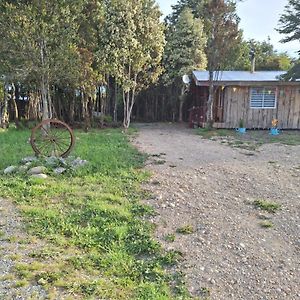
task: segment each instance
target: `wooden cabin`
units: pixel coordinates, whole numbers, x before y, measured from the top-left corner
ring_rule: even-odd
[[[240,71],[221,71],[219,72],[214,72],[214,98],[213,113],[214,127],[219,128],[234,128],[238,127],[240,120],[243,119],[245,127],[250,129],[254,128],[265,129],[270,128],[273,119],[278,119],[278,127],[284,129],[300,129],[300,82],[289,82],[281,81],[279,77],[286,72],[280,71],[258,71],[254,72]],[[192,103],[189,104],[191,109],[193,108],[197,110],[197,116],[200,125],[206,123],[206,104],[208,99],[209,75],[208,71],[193,71],[193,83],[191,87]]]

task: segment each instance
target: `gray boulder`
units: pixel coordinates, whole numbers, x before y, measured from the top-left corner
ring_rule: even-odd
[[[5,168],[3,172],[5,174],[11,174],[16,172],[18,168],[15,166],[10,166],[6,168]]]
[[[42,173],[47,169],[43,166],[36,166],[38,167],[34,167],[30,169],[29,168],[28,174],[31,175],[36,174],[40,174]]]
[[[42,179],[46,179],[48,176],[45,174],[42,173],[38,174],[32,174],[31,177],[36,178]]]
[[[33,156],[28,156],[30,157],[26,157],[21,160],[22,163],[24,164],[34,162],[38,160],[37,157]]]
[[[53,171],[54,173],[58,175],[63,173],[67,170],[66,169],[62,167],[57,167],[59,168],[55,168]]]
[[[77,158],[71,162],[71,164],[74,169],[85,166],[88,162],[86,161],[88,160],[83,160],[78,157],[79,158]]]

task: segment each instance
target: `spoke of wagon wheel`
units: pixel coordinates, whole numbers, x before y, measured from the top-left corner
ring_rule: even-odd
[[[69,133],[68,129],[62,128],[63,129],[58,129],[56,132],[55,136],[57,137],[61,137],[64,136],[65,133],[69,135],[71,134]]]
[[[61,153],[61,155],[67,150],[63,150],[65,149],[61,148],[59,144],[55,141],[54,143],[56,146],[56,147],[60,149]]]
[[[45,142],[41,143],[41,145],[38,145],[37,143],[37,147],[40,152],[41,152],[47,147],[49,147],[49,143]]]
[[[70,146],[69,145],[71,144],[66,141],[70,141],[70,139],[63,139],[59,138],[55,140],[57,141],[55,142],[58,142],[62,144]]]

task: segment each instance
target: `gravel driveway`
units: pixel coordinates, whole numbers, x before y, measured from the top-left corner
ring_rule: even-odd
[[[254,299],[269,299],[292,300],[300,299],[300,208],[300,146],[288,146],[276,144],[263,145],[255,152],[232,148],[217,142],[203,139],[192,130],[177,126],[165,124],[140,124],[138,134],[133,143],[141,150],[151,155],[149,159],[147,168],[153,172],[153,177],[146,187],[154,196],[146,202],[155,208],[157,215],[151,220],[157,224],[156,237],[169,249],[174,249],[182,252],[184,257],[178,267],[185,272],[189,290],[194,295],[220,300],[239,299],[247,300]],[[280,204],[282,208],[273,214],[256,208],[253,204],[255,200],[264,200]],[[177,228],[189,225],[193,227],[194,232],[190,234],[181,234],[176,232]],[[175,237],[175,241],[166,241],[166,235]],[[269,228],[263,227],[263,224],[274,224]]]

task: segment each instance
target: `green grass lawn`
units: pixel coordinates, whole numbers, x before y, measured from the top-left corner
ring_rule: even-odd
[[[176,262],[178,257],[164,251],[152,237],[153,226],[145,220],[145,216],[153,213],[150,208],[141,204],[140,199],[146,196],[140,185],[150,176],[142,169],[145,157],[129,144],[127,136],[118,129],[86,132],[76,131],[76,146],[73,154],[89,161],[87,166],[72,174],[50,177],[46,181],[19,175],[0,175],[0,196],[13,199],[23,215],[30,235],[48,242],[42,250],[31,251],[28,255],[35,260],[34,264],[27,264],[22,261],[16,262],[15,273],[24,286],[32,281],[44,286],[54,298],[55,288],[62,288],[78,298],[87,299],[101,298],[106,299],[143,299],[147,300],[172,299],[190,299],[179,274],[172,274],[164,270]],[[27,141],[30,135],[30,130],[19,131],[12,129],[0,131],[0,169],[14,164],[27,155],[32,155],[32,150]]]
[[[280,134],[276,136],[270,135],[268,130],[249,130],[244,134],[237,133],[234,129],[215,129],[201,128],[197,128],[196,133],[206,139],[215,139],[222,138],[222,143],[225,143],[235,148],[241,148],[249,150],[256,150],[260,146],[264,144],[273,143],[279,143],[293,146],[300,145],[300,130],[283,130]]]

